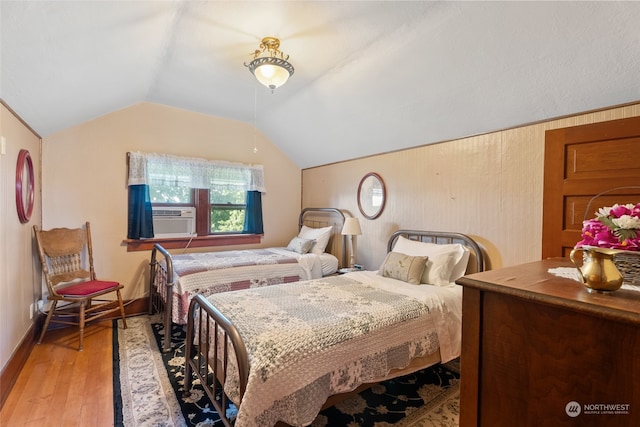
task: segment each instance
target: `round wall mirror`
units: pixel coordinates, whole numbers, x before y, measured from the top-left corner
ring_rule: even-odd
[[[32,160],[28,150],[21,149],[19,153],[16,168],[15,188],[16,192],[16,204],[17,212],[20,222],[24,224],[29,221],[33,211],[34,199],[34,173]]]
[[[357,198],[359,210],[364,217],[368,219],[374,219],[381,215],[384,208],[386,200],[386,191],[384,182],[378,174],[372,172],[365,175],[359,183]]]

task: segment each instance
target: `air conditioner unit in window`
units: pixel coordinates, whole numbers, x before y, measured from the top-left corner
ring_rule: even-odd
[[[153,207],[152,209],[154,232],[154,237],[159,238],[184,237],[196,236],[195,225],[195,207]]]

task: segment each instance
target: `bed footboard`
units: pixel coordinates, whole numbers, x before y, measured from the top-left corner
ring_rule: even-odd
[[[229,365],[231,358],[235,358],[238,371],[238,398],[235,403],[239,406],[247,386],[249,366],[248,357],[245,345],[233,324],[201,295],[196,295],[190,303],[187,327],[187,337],[185,347],[185,378],[184,391],[185,395],[189,395],[192,385],[193,375],[198,379],[222,420],[225,426],[233,425],[233,417],[226,412],[230,400],[225,392],[225,385],[229,371]],[[215,360],[217,363],[208,363]]]
[[[171,331],[173,288],[174,284],[173,279],[173,266],[171,254],[159,244],[155,244],[151,252],[150,269],[149,304],[149,315],[158,312],[162,312],[162,319],[165,335],[161,351],[166,352],[171,349],[171,340],[166,331]],[[159,260],[158,254],[162,258]],[[163,259],[164,263],[159,261]]]

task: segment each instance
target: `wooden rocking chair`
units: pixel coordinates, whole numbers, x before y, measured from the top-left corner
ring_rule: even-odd
[[[87,221],[84,229],[55,228],[47,231],[41,230],[35,224],[34,231],[43,273],[49,293],[48,298],[52,302],[37,344],[41,344],[50,322],[79,326],[79,351],[83,351],[83,338],[85,323],[115,312],[119,310],[125,328],[127,327],[123,302],[120,290],[124,287],[119,282],[98,280],[94,270],[90,225]],[[101,300],[96,304],[92,304],[93,300],[112,292],[116,292],[117,300]]]

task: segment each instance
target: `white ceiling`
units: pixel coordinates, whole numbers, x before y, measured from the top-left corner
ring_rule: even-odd
[[[640,100],[640,2],[438,2],[416,1],[196,1],[1,1],[0,97],[42,137],[143,100],[251,123],[256,122],[259,129],[302,168],[502,129],[541,120]],[[258,84],[244,65],[265,35],[281,38],[281,50],[288,55],[296,70],[290,81],[273,93]]]

